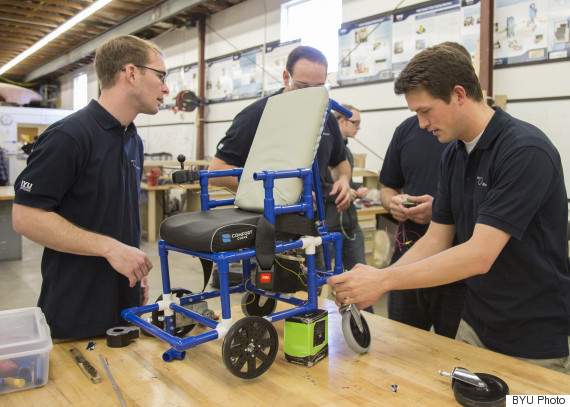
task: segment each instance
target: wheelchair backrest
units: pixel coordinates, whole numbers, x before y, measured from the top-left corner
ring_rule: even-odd
[[[269,98],[266,105],[247,159],[243,171],[235,199],[235,206],[248,211],[263,212],[265,194],[262,182],[253,180],[253,173],[268,170],[273,171],[294,170],[300,168],[311,168],[316,154],[329,109],[329,102],[328,91],[323,87],[312,87],[284,93]],[[274,196],[276,205],[291,205],[299,202],[303,186],[300,178],[288,178],[275,180]]]

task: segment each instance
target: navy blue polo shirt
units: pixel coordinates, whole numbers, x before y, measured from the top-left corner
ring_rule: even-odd
[[[550,141],[538,128],[512,117],[497,107],[495,113],[472,152],[468,155],[463,142],[456,140],[445,151],[441,162],[438,193],[433,206],[432,220],[440,224],[456,224],[459,244],[469,240],[477,223],[488,225],[501,230],[512,236],[487,274],[467,278],[468,289],[463,317],[474,329],[484,344],[492,350],[512,356],[539,359],[568,357],[568,336],[570,332],[570,283],[567,236],[567,198],[560,155]]]
[[[72,223],[87,230],[109,236],[129,246],[140,247],[140,234],[139,195],[143,164],[143,145],[132,122],[126,129],[94,99],[88,106],[50,126],[37,140],[26,167],[19,176],[15,185],[15,203],[55,212]],[[120,316],[122,309],[140,305],[140,286],[130,289],[128,279],[114,270],[105,258],[74,255],[45,248],[42,260],[42,271],[43,281],[38,305],[42,308],[54,338],[84,337],[104,334],[107,329],[125,323]]]
[[[380,175],[380,183],[390,188],[397,190],[402,189],[404,193],[414,196],[429,195],[436,196],[440,160],[443,152],[448,145],[440,143],[434,135],[426,130],[420,128],[417,117],[415,115],[403,121],[396,129],[386,153]],[[426,233],[429,224],[419,224],[410,220],[398,225],[398,236],[406,230],[406,240],[416,241]],[[398,250],[395,251],[397,258],[393,258],[393,262],[397,260],[403,252],[398,255]]]
[[[258,100],[241,111],[234,119],[224,138],[218,144],[215,156],[229,164],[238,167],[243,167],[246,161],[264,109],[266,105],[268,98],[282,93],[283,89],[267,97]],[[321,184],[323,184],[327,166],[334,167],[346,159],[344,141],[336,119],[331,112],[328,116],[317,153],[317,159]]]

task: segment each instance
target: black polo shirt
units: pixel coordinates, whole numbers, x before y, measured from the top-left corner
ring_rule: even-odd
[[[28,159],[28,165],[19,176],[15,185],[15,203],[55,212],[72,223],[87,230],[109,236],[130,246],[139,247],[140,235],[139,195],[143,164],[143,146],[134,124],[130,124],[126,129],[96,101],[91,101],[87,107],[50,126],[38,139]],[[140,287],[130,288],[128,279],[114,270],[105,258],[74,255],[45,248],[42,260],[42,271],[43,281],[38,305],[42,308],[54,338],[84,337],[103,334],[107,329],[125,323],[120,316],[121,309],[140,305]]]
[[[397,190],[402,189],[404,193],[414,196],[428,195],[436,196],[439,166],[442,154],[447,145],[440,143],[436,137],[426,130],[420,128],[417,117],[415,115],[403,121],[396,129],[386,153],[380,175],[380,183],[390,188]],[[398,236],[402,236],[405,230],[405,240],[416,242],[427,230],[429,224],[419,224],[410,220],[398,224]],[[397,247],[392,262],[398,260],[404,252]]]
[[[218,144],[215,156],[229,164],[238,167],[243,167],[246,161],[264,109],[266,105],[268,98],[282,93],[283,89],[267,97],[258,100],[241,111],[234,119],[224,138]],[[346,159],[344,143],[337,121],[331,112],[328,116],[317,153],[317,159],[321,184],[324,184],[327,165],[328,166],[334,167]]]
[[[487,274],[467,278],[468,290],[463,317],[474,329],[484,344],[492,350],[518,357],[541,359],[568,357],[568,336],[570,332],[570,283],[567,232],[567,198],[561,161],[558,152],[549,140],[538,128],[514,118],[497,107],[496,112],[472,152],[468,155],[463,142],[455,140],[445,151],[441,163],[438,193],[433,206],[433,221],[444,224],[456,224],[460,244],[469,240],[477,223],[485,224],[501,230],[512,236]]]

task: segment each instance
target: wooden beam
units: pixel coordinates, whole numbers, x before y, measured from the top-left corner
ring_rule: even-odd
[[[480,37],[479,46],[480,56],[479,79],[483,90],[486,94],[488,98],[488,104],[492,105],[493,99],[493,36],[494,14],[494,0],[481,0]]]
[[[197,127],[197,150],[196,159],[200,160],[204,159],[204,121],[205,113],[204,104],[206,99],[205,96],[205,80],[206,64],[205,57],[206,29],[205,16],[201,16],[198,21],[199,38],[198,39],[199,43],[198,56],[198,97],[200,101],[200,105],[198,107],[198,116],[196,121]]]

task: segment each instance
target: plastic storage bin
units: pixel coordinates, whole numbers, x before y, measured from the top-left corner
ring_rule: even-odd
[[[48,325],[40,308],[33,307],[4,311],[0,311],[0,394],[42,386],[48,382],[49,352],[53,346]]]

